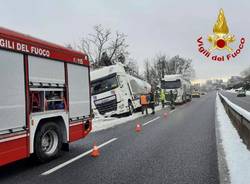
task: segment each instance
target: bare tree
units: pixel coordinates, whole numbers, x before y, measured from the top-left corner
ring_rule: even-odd
[[[195,76],[195,72],[192,65],[192,61],[191,59],[187,59],[180,57],[178,55],[173,57],[168,61],[166,63],[166,74],[182,74],[185,79],[190,80],[194,78]]]
[[[142,78],[141,77],[139,74],[139,68],[136,61],[131,58],[130,59],[129,57],[128,62],[124,63],[126,71],[130,74],[134,76]]]
[[[151,83],[151,79],[150,76],[151,78],[151,73],[150,69],[151,67],[149,59],[146,59],[144,62],[144,77],[147,82]]]
[[[79,49],[88,55],[90,61],[93,65],[95,62],[94,52],[93,54],[92,52],[92,48],[91,47],[90,40],[86,39],[88,38],[85,39],[83,38],[78,46],[78,50]]]
[[[159,77],[159,73],[160,73],[158,69],[159,69],[156,62],[152,64],[151,66],[150,61],[151,60],[147,59],[145,60],[144,61],[144,78],[152,87],[152,89],[156,89],[157,86],[160,82],[161,77]]]
[[[88,36],[82,39],[79,45],[79,49],[86,53],[89,57],[92,64],[95,65],[99,65],[102,57],[102,54],[107,51],[105,47],[110,39],[111,31],[108,29],[103,28],[101,25],[97,25],[95,26],[94,27],[94,33],[90,34],[88,34]]]
[[[164,54],[159,54],[155,56],[154,61],[154,67],[156,71],[157,75],[157,77],[160,81],[164,76],[164,75],[168,73],[167,70],[168,72],[167,63],[168,59],[166,55]]]
[[[100,66],[104,66],[112,64],[123,60],[128,54],[127,49],[128,45],[126,43],[126,35],[117,31],[114,37],[112,37],[112,33],[110,29],[105,28],[101,25],[96,25],[98,26],[94,26],[94,31],[92,34],[88,34],[88,36],[83,38],[80,43],[79,45],[79,49],[85,52],[89,57],[93,67],[97,68]]]
[[[121,33],[120,34],[117,30],[114,40],[112,40],[108,49],[109,53],[109,55],[110,59],[113,63],[117,61],[120,56],[123,55],[124,57],[129,54],[128,53],[126,50],[128,46],[126,43],[126,38],[127,36],[125,34]]]
[[[107,50],[104,48],[105,44],[109,41],[111,33],[112,32],[108,29],[103,28],[101,25],[96,25],[98,26],[94,26],[95,33],[94,34],[90,34],[90,39],[89,39],[92,44],[95,45],[95,46],[97,50],[96,55],[97,55],[96,58],[96,62],[99,63],[101,61],[102,53]]]
[[[157,87],[164,75],[178,74],[182,74],[185,79],[190,80],[194,77],[195,73],[195,72],[192,66],[192,60],[190,59],[185,59],[178,56],[173,57],[170,59],[163,54],[159,54],[154,57],[151,62],[148,59],[144,61],[144,78],[151,84],[153,88]]]
[[[151,67],[150,70],[150,83],[152,87],[152,89],[156,89],[157,85],[159,84],[161,79],[158,78],[158,74],[157,69],[156,71],[154,67]]]

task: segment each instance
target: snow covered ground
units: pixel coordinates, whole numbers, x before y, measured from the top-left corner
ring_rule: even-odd
[[[229,118],[226,113],[224,107],[221,102],[218,95],[217,94],[216,101],[216,112],[217,120],[219,124],[219,128],[220,134],[222,141],[222,145],[224,149],[226,162],[229,170],[230,178],[232,184],[249,184],[250,182],[250,152],[243,143],[239,136],[237,131],[233,126],[230,119]]]
[[[229,106],[230,106],[240,114],[244,116],[246,119],[250,121],[250,112],[237,105],[233,103],[226,97],[222,95],[221,95],[227,103]]]
[[[236,89],[232,89],[230,90],[226,90],[227,92],[236,93],[238,93],[234,90]]]
[[[234,90],[236,89],[231,89],[232,90],[226,90],[227,92],[236,93],[238,92]],[[246,95],[250,95],[250,91],[246,91]],[[239,89],[236,90],[239,90],[243,88],[239,88]]]
[[[137,112],[130,116],[126,117],[119,118],[111,117],[106,118],[104,117],[97,118],[93,119],[93,128],[92,132],[94,132],[106,129],[111,128],[120,124],[122,124],[132,120],[134,120],[140,117],[145,116],[145,113],[143,116],[141,112]],[[161,105],[155,107],[155,111],[157,111],[161,110]],[[151,109],[149,107],[148,112],[151,113]],[[167,111],[167,108],[166,109]]]

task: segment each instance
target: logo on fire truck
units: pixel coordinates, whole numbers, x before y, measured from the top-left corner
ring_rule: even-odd
[[[236,41],[236,40],[235,36],[230,33],[229,34],[229,29],[227,23],[224,13],[223,9],[221,9],[220,8],[218,17],[216,22],[213,28],[213,34],[208,36],[207,40],[210,44],[210,48],[205,50],[204,46],[203,37],[201,36],[197,39],[198,49],[198,50],[202,55],[215,61],[228,61],[238,56],[243,48],[245,43],[245,38],[240,38],[238,47],[235,51],[231,48],[230,44]],[[227,53],[223,55],[215,55],[217,54],[212,55],[212,52],[214,52],[217,50],[219,52],[223,51],[225,52],[226,51]]]

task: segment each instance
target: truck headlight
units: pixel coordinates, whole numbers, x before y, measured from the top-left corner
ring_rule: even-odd
[[[179,101],[182,97],[183,96],[177,96],[177,98]]]

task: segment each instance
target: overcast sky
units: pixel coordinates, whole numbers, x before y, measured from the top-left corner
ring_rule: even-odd
[[[235,75],[239,75],[241,71],[250,65],[249,58],[250,48],[248,40],[250,40],[250,0],[190,0],[186,1],[174,0],[74,0],[10,0],[6,1],[2,0],[0,8],[0,18],[1,26],[32,35],[36,37],[60,44],[76,41],[82,36],[92,32],[94,25],[101,24],[105,27],[122,32],[128,35],[129,50],[133,58],[138,62],[140,66],[145,58],[152,58],[158,53],[165,53],[171,57],[178,54],[183,57],[192,59],[196,74],[196,79],[225,78]],[[224,9],[230,32],[236,36],[236,41],[231,46],[235,49],[238,47],[239,39],[244,36],[246,39],[245,47],[240,55],[235,59],[229,62],[214,62],[207,59],[198,53],[196,39],[202,35],[205,42],[208,34],[212,34],[213,25],[216,21],[220,7]],[[210,44],[206,42],[206,48]]]

